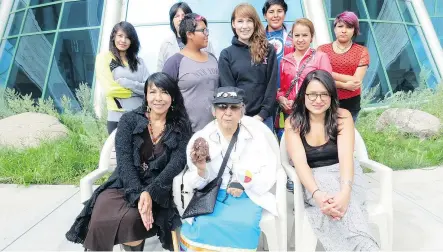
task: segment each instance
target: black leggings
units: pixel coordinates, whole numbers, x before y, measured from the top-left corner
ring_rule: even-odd
[[[107,121],[107,126],[108,134],[110,134],[117,128],[118,122],[112,121]]]

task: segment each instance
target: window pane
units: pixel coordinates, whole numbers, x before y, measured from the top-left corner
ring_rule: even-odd
[[[3,40],[0,49],[0,87],[4,87],[6,83],[6,80],[8,72],[16,46],[17,39],[13,39]]]
[[[30,6],[43,4],[48,3],[54,2],[57,1],[61,1],[59,0],[31,0],[30,2]]]
[[[127,21],[135,25],[140,24],[165,23],[169,25],[169,10],[172,5],[178,1],[172,0],[164,0],[160,1],[156,0],[129,0],[127,15]],[[254,6],[258,13],[260,18],[264,21],[262,13],[262,9],[264,2],[263,0],[250,0],[248,1],[240,0],[220,1],[206,0],[189,0],[185,2],[191,7],[192,11],[206,17],[208,21],[225,21],[230,22],[230,18],[235,6],[243,2],[247,2]],[[301,0],[287,0],[286,2],[288,6],[288,11],[286,15],[286,20],[291,20],[292,21],[303,16],[302,9]],[[146,14],[146,9],[152,8],[155,4],[155,11],[149,13],[149,15]]]
[[[425,5],[430,16],[431,14],[431,16],[434,15],[435,3],[435,1],[438,1],[436,0],[424,0]]]
[[[94,29],[92,30],[88,30],[61,32],[59,33],[54,51],[54,56],[48,80],[48,88],[46,92],[45,98],[52,97],[57,108],[61,109],[61,100],[63,96],[70,98],[74,109],[78,109],[79,105],[75,96],[75,92],[81,83],[85,83],[90,87],[92,87],[94,75],[94,67],[100,29]]]
[[[157,68],[157,63],[159,51],[161,46],[165,39],[174,35],[170,29],[169,25],[159,25],[157,26],[151,26],[135,27],[140,41],[141,47],[139,55],[144,61],[150,73],[156,72]],[[212,42],[212,24],[209,24],[208,26],[210,30],[209,40]],[[152,39],[152,34],[155,34],[156,39]],[[142,46],[148,44],[150,46]]]
[[[71,2],[66,2],[64,6],[63,15],[61,22],[61,29],[74,28],[96,26],[100,26],[101,22],[103,7],[103,0],[81,0],[83,1]]]
[[[396,1],[392,0],[365,0],[368,11],[371,19],[383,20],[396,21],[402,21],[400,13],[397,6]]]
[[[418,23],[417,19],[416,21],[414,10],[411,2],[407,0],[398,0],[399,5],[401,13],[403,14],[403,17],[405,22]]]
[[[443,1],[439,1],[435,0],[437,1],[437,6],[435,11],[437,12],[434,14],[439,15],[443,15]]]
[[[383,63],[388,75],[393,92],[400,91],[408,91],[413,90],[421,84],[419,82],[420,78],[421,68],[416,56],[414,49],[410,41],[406,30],[405,25],[400,24],[374,23],[374,29]],[[395,44],[391,42],[395,40]]]
[[[16,7],[15,10],[17,10],[22,9],[26,7],[29,1],[30,0],[16,0],[15,5],[16,3]]]
[[[439,17],[437,18],[431,18],[433,25],[438,37],[442,47],[443,47],[443,17]]]
[[[361,19],[367,19],[367,17],[366,13],[364,9],[364,4],[362,0],[325,0],[325,4],[328,17],[333,18],[334,18],[339,14],[346,10],[347,10],[354,12]]]
[[[422,68],[420,74],[420,82],[426,83],[428,87],[434,87],[439,83],[436,83],[436,79],[435,75],[438,75],[438,71],[432,57],[432,55],[426,42],[426,39],[420,27],[416,26],[408,26],[409,33],[411,37],[413,47],[421,64]]]
[[[31,9],[28,9],[25,21],[24,29],[22,33],[28,33],[44,31],[55,30],[57,27],[59,17],[61,8],[61,4],[52,5],[48,6],[35,8]]]
[[[21,27],[24,14],[24,11],[19,11],[21,12],[18,12],[10,14],[9,19],[9,21],[6,30],[6,32],[9,28],[9,33],[5,32],[5,34],[8,34],[8,36],[18,35]]]
[[[54,34],[48,34],[44,35],[38,34],[40,35],[24,36],[20,40],[15,58],[13,62],[11,72],[8,81],[7,87],[14,88],[22,94],[28,94],[32,93],[32,97],[35,99],[41,97],[52,48],[52,42],[54,38]]]

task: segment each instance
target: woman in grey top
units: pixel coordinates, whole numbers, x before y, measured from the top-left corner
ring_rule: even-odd
[[[178,85],[184,98],[186,108],[192,124],[193,133],[200,130],[208,123],[213,120],[211,109],[211,104],[214,92],[218,85],[219,78],[217,61],[214,55],[210,53],[202,51],[201,49],[207,47],[209,31],[207,27],[207,22],[205,18],[195,13],[186,14],[180,25],[179,32],[185,47],[181,52],[174,55],[167,60],[162,71],[168,74],[178,81]]]
[[[95,69],[96,75],[100,85],[104,90],[106,98],[108,114],[107,123],[107,127],[109,135],[116,128],[121,116],[126,112],[130,111],[142,105],[144,93],[143,89],[145,82],[150,75],[142,59],[137,56],[140,48],[140,43],[134,27],[129,23],[124,21],[115,25],[110,35],[109,50],[98,55],[96,59]]]
[[[179,28],[180,23],[186,14],[192,13],[192,11],[188,4],[184,2],[178,2],[171,6],[169,13],[170,23],[170,27],[173,33],[173,34],[169,37],[162,43],[158,57],[157,71],[162,71],[164,65],[167,59],[184,48],[185,46],[180,37]],[[211,43],[208,42],[208,45],[204,48],[202,50],[212,53],[214,53]]]

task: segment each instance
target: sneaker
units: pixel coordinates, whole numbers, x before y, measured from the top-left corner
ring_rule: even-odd
[[[286,187],[288,191],[288,192],[292,192],[293,194],[294,189],[294,185],[293,181],[288,178],[287,181]]]

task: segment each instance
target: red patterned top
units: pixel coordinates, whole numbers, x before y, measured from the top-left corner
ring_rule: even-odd
[[[325,52],[328,56],[330,60],[332,67],[333,72],[341,74],[353,76],[359,66],[368,66],[370,61],[369,54],[367,48],[358,44],[354,43],[348,51],[342,54],[335,53],[333,49],[332,43],[319,46],[317,50]],[[338,94],[340,100],[347,99],[357,96],[361,94],[361,88],[353,91],[337,88]]]

